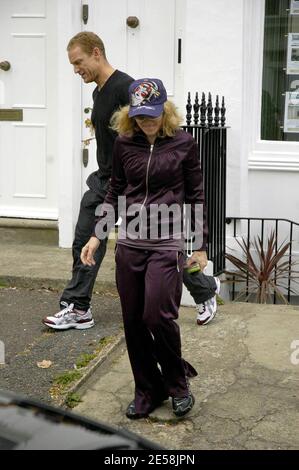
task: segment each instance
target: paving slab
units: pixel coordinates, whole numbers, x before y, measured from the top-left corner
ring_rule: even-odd
[[[181,308],[179,321],[182,334],[182,344],[184,357],[196,367],[199,373],[192,381],[191,387],[196,399],[195,407],[184,419],[178,419],[173,415],[170,400],[151,414],[149,418],[131,422],[125,416],[126,407],[133,397],[133,382],[125,344],[121,348],[119,354],[97,370],[79,391],[83,401],[76,408],[76,412],[125,428],[142,435],[172,450],[203,449],[299,449],[299,408],[298,404],[299,364],[291,363],[295,356],[291,346],[294,340],[299,339],[299,311],[297,307],[283,306],[259,306],[252,304],[235,303],[221,306],[215,320],[207,326],[199,327],[195,324],[195,317],[193,308]]]

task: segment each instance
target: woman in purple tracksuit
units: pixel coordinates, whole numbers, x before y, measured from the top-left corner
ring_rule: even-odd
[[[93,235],[82,250],[81,259],[84,264],[90,265],[94,263],[94,253],[116,220],[121,217],[116,250],[116,280],[121,302],[127,347],[135,383],[135,397],[128,407],[126,414],[129,419],[144,418],[170,396],[175,416],[183,416],[194,406],[194,398],[188,386],[188,378],[197,375],[195,369],[182,358],[180,332],[179,327],[175,321],[178,317],[181,296],[184,263],[183,204],[190,208],[191,227],[199,241],[197,249],[187,263],[199,262],[202,269],[207,265],[207,258],[205,248],[207,235],[201,174],[196,143],[191,135],[179,129],[180,119],[173,104],[167,100],[166,91],[160,79],[145,79],[135,80],[129,87],[130,104],[113,115],[112,126],[119,134],[114,146],[112,179]]]

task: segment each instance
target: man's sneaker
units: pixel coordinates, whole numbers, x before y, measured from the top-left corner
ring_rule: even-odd
[[[47,326],[54,329],[61,330],[65,330],[70,328],[81,329],[86,329],[90,328],[94,326],[94,322],[90,308],[85,312],[81,312],[74,308],[74,304],[68,305],[65,301],[60,304],[66,307],[60,311],[53,316],[49,316],[43,319],[43,323]]]
[[[184,397],[177,397],[179,398],[173,397],[172,400],[172,406],[173,412],[176,416],[181,417],[185,415],[193,408],[195,401],[195,399],[192,393],[189,393],[188,396]]]
[[[196,305],[197,315],[197,324],[199,325],[203,325],[207,324],[213,319],[216,314],[217,310],[217,305],[216,294],[219,294],[221,285],[218,277],[214,277],[216,283],[216,287],[215,296],[202,303]]]

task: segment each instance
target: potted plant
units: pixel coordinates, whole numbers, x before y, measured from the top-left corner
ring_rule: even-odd
[[[286,304],[288,303],[287,299],[281,289],[286,286],[286,281],[291,280],[296,283],[298,278],[298,271],[294,271],[294,267],[298,263],[285,258],[291,244],[290,242],[282,242],[279,247],[273,230],[269,236],[264,249],[262,239],[258,236],[254,238],[252,243],[248,242],[242,237],[242,241],[236,240],[241,249],[243,256],[239,258],[231,254],[225,254],[226,259],[232,263],[238,270],[226,271],[229,282],[246,283],[239,292],[235,300],[243,300],[247,301],[253,297],[257,303],[267,303],[267,301],[273,302],[271,297],[275,294],[280,300]],[[293,289],[289,292],[296,293]]]

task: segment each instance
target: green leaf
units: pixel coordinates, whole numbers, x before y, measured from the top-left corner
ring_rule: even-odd
[[[279,244],[273,230],[271,232],[264,246],[262,239],[258,236],[254,238],[252,243],[248,242],[245,238],[235,239],[241,249],[242,259],[230,254],[226,254],[226,259],[236,267],[237,271],[226,271],[227,276],[229,276],[228,282],[237,282],[242,283],[246,282],[246,286],[241,289],[238,294],[236,300],[245,296],[247,300],[254,293],[259,303],[266,303],[270,300],[272,295],[275,293],[282,302],[288,303],[281,289],[287,287],[280,284],[282,280],[286,281],[290,280],[292,284],[297,282],[299,272],[293,268],[298,266],[298,263],[289,260],[289,255],[287,252],[290,248],[291,242],[283,242]],[[291,287],[289,288],[292,293],[296,293]],[[255,254],[257,261],[254,260],[253,253]]]

